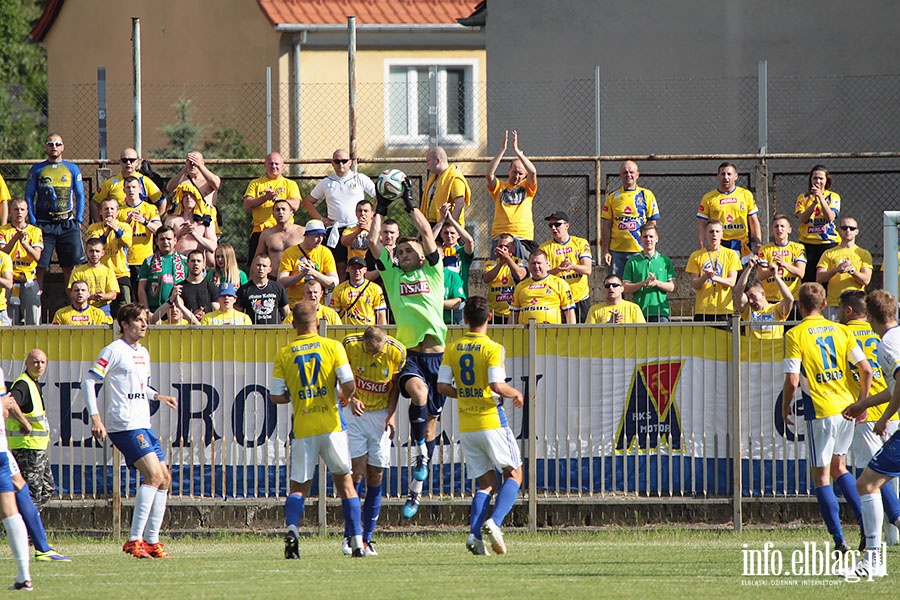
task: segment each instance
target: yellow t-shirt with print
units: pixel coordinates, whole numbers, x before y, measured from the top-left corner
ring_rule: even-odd
[[[840,218],[841,204],[841,196],[835,192],[827,191],[822,200],[835,212],[834,221],[828,222],[813,195],[802,194],[798,196],[795,206],[795,215],[803,212],[808,209],[811,204],[815,203],[816,207],[811,214],[807,223],[801,223],[798,229],[799,233],[799,241],[804,244],[821,244],[840,243],[840,237],[837,230],[837,224]]]
[[[519,185],[512,185],[507,181],[495,180],[495,186],[488,190],[494,204],[494,215],[491,233],[492,238],[507,233],[520,239],[534,240],[533,200],[537,190],[537,185],[531,187],[525,179]]]
[[[754,323],[748,328],[750,336],[756,339],[781,339],[784,334],[784,329],[783,325],[775,325],[776,322],[784,322],[789,314],[781,312],[780,301],[770,304],[764,309],[758,311],[753,309],[748,302],[742,313],[742,320]]]
[[[741,270],[740,258],[736,251],[721,246],[717,251],[698,250],[692,253],[687,262],[686,272],[692,274],[702,274],[706,266],[711,265],[715,268],[715,274],[720,277],[725,277],[732,271],[737,272]],[[733,314],[733,296],[731,287],[712,282],[707,278],[701,288],[696,290],[695,307],[695,314],[716,315]]]
[[[715,189],[709,192],[702,197],[697,217],[704,219],[721,221],[723,225],[723,240],[749,240],[749,217],[758,213],[758,209],[752,194],[749,190],[737,186],[732,193],[722,193]]]
[[[90,294],[114,292],[118,294],[120,290],[116,275],[111,269],[101,263],[96,266],[92,266],[88,264],[83,264],[74,268],[70,276],[67,286],[70,289],[75,281],[82,280],[88,284]],[[91,302],[91,305],[100,308],[108,304],[108,301]]]
[[[90,305],[84,310],[79,310],[70,305],[57,310],[52,321],[52,325],[69,326],[81,326],[106,325],[112,323],[112,318],[104,313],[101,309]]]
[[[457,392],[457,406],[460,432],[470,432],[497,429],[508,425],[502,406],[495,398],[490,386],[492,369],[495,376],[505,374],[505,352],[503,346],[490,339],[487,335],[467,332],[458,340],[448,345],[444,353],[441,365],[442,369],[449,368],[452,372]]]
[[[91,224],[87,229],[86,239],[99,238],[105,240],[105,253],[100,263],[111,269],[115,274],[117,278],[129,276],[128,259],[128,252],[132,243],[133,229],[129,224],[117,221],[120,228],[115,232],[107,232],[105,223],[101,222]],[[121,231],[121,236],[116,234]]]
[[[126,206],[119,211],[117,219],[131,227],[132,233],[132,243],[128,252],[128,264],[132,266],[140,266],[154,252],[153,239],[153,233],[148,230],[145,224],[133,219],[129,224],[128,219],[129,212],[136,210],[149,222],[161,222],[159,212],[155,206],[147,202],[140,202],[136,207]]]
[[[785,246],[780,246],[774,243],[765,244],[758,252],[759,267],[766,268],[774,267],[776,258],[780,257],[787,263],[794,265],[800,262],[806,263],[805,249],[802,244],[795,242],[788,242]],[[782,297],[774,276],[770,276],[761,282],[767,299],[771,302],[779,302]],[[801,279],[782,269],[782,279],[796,300],[799,292],[799,288],[802,283]],[[806,268],[815,268],[809,266]]]
[[[406,350],[399,341],[392,337],[388,336],[382,351],[374,356],[365,350],[362,334],[353,334],[344,338],[343,343],[350,364],[353,370],[356,388],[355,396],[362,401],[367,411],[383,410],[388,407],[390,394],[394,378],[405,364],[407,354]]]
[[[574,264],[579,264],[582,258],[592,259],[590,245],[586,239],[574,236],[570,236],[566,242],[561,244],[551,240],[541,245],[540,249],[547,254],[550,269],[556,268],[567,258]],[[568,283],[575,303],[579,302],[589,297],[590,293],[588,277],[573,270],[560,271],[556,276]]]
[[[825,251],[819,261],[817,268],[822,268],[830,270],[846,259],[850,261],[851,265],[857,272],[864,268],[873,269],[873,262],[870,252],[858,246],[851,248],[844,248],[837,246]],[[836,273],[826,284],[827,293],[826,300],[828,306],[837,307],[839,303],[839,296],[846,290],[865,290],[865,285],[858,283],[850,273]]]
[[[331,300],[331,306],[341,317],[341,321],[346,324],[365,325],[376,325],[376,311],[386,311],[386,305],[382,290],[377,284],[367,281],[358,287],[353,287],[349,281],[344,281],[334,289]]]
[[[322,244],[308,251],[301,250],[300,246],[293,246],[285,250],[278,268],[278,272],[286,272],[290,275],[295,275],[299,273],[299,265],[301,260],[306,258],[312,262],[316,270],[320,273],[336,273],[336,263],[330,249]],[[288,298],[291,305],[303,299],[304,281],[300,281],[287,289]]]
[[[13,266],[13,275],[16,282],[24,282],[33,280],[36,276],[37,261],[32,259],[25,250],[20,240],[14,244],[9,253]],[[41,229],[29,224],[23,229],[25,238],[32,247],[43,248],[43,238]],[[0,245],[6,246],[18,231],[12,224],[0,227]]]
[[[93,197],[93,201],[99,203],[108,198],[114,198],[119,202],[120,208],[125,206],[124,178],[120,173],[105,180]],[[154,205],[158,204],[163,195],[161,191],[155,183],[148,177],[137,172],[133,175],[142,183],[147,200]]]
[[[634,190],[629,191],[621,188],[606,197],[600,219],[610,221],[612,225],[609,243],[609,250],[626,253],[634,253],[642,251],[640,240],[640,229],[646,222],[659,219],[659,211],[656,199],[652,191],[638,187]]]
[[[245,192],[244,197],[258,198],[270,189],[274,191],[277,199],[300,198],[300,190],[296,182],[283,176],[273,179],[263,176],[250,182]],[[268,228],[273,227],[277,224],[272,212],[275,200],[268,200],[251,210],[253,229],[254,234]]]
[[[887,385],[883,371],[878,361],[877,350],[880,338],[872,329],[870,324],[864,320],[855,319],[850,321],[846,325],[872,367],[873,375],[868,396],[872,396],[886,389]],[[851,376],[848,380],[848,385],[854,398],[859,397],[859,372],[855,364],[850,364]],[[887,407],[887,403],[868,408],[866,421],[871,422],[877,421],[883,414]],[[896,413],[889,420],[900,420],[900,415]]]
[[[564,280],[552,275],[548,275],[537,281],[530,277],[526,278],[516,286],[510,308],[511,312],[517,314],[518,322],[523,324],[533,319],[538,323],[562,324],[562,312],[575,307],[570,287]]]
[[[316,320],[319,321],[324,320],[329,325],[341,325],[343,324],[341,319],[337,312],[329,307],[319,304],[317,307]],[[293,326],[293,316],[292,312],[289,312],[282,322],[283,325]]]
[[[646,322],[641,308],[636,303],[624,300],[618,304],[612,305],[605,302],[594,305],[590,308],[585,322],[588,324],[601,324],[610,322],[610,318],[614,312],[618,312],[622,318],[621,323],[644,323]]]
[[[510,314],[510,304],[513,300],[516,284],[508,265],[503,264],[495,277],[488,285],[488,303],[495,316],[508,317]],[[496,265],[498,261],[493,260],[486,262],[485,271],[491,271]],[[527,271],[527,266],[523,260],[516,258],[516,264]]]

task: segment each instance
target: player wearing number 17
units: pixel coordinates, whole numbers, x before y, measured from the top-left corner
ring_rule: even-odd
[[[868,396],[873,376],[872,367],[847,326],[825,320],[822,314],[825,304],[825,290],[819,283],[809,282],[801,285],[799,292],[799,307],[803,320],[785,335],[785,347],[782,415],[786,423],[792,424],[792,400],[798,385],[802,387],[806,426],[807,454],[820,512],[837,549],[849,550],[842,533],[837,500],[831,484],[834,479],[862,528],[860,501],[854,477],[846,470],[846,454],[853,440],[854,423],[840,414],[851,404]],[[851,365],[855,365],[859,376],[858,399],[850,392]]]
[[[474,555],[486,554],[483,536],[487,538],[493,551],[498,554],[506,554],[506,547],[500,527],[516,499],[522,480],[522,465],[515,436],[509,427],[502,403],[502,398],[511,398],[515,407],[523,407],[523,394],[506,383],[505,358],[504,348],[486,335],[488,323],[491,319],[491,312],[486,297],[471,296],[462,312],[469,329],[465,335],[447,348],[439,372],[438,389],[444,396],[457,397],[461,446],[466,462],[468,476],[477,478],[478,488],[472,501],[470,516],[470,530],[466,545]],[[496,470],[502,471],[503,478],[491,516],[485,520],[492,495],[498,484]],[[494,399],[497,394],[501,400]]]
[[[293,404],[293,439],[291,443],[291,475],[290,492],[285,504],[285,514],[288,531],[285,540],[285,559],[299,559],[298,526],[317,466],[318,458],[322,458],[333,475],[334,485],[342,500],[342,509],[354,557],[363,557],[360,502],[352,480],[349,445],[344,418],[335,394],[336,380],[353,414],[358,417],[364,414],[364,405],[355,395],[354,377],[345,349],[340,342],[317,335],[316,302],[306,300],[295,303],[292,309],[293,323],[297,336],[290,344],[281,348],[276,356],[270,384],[271,399],[274,404]]]

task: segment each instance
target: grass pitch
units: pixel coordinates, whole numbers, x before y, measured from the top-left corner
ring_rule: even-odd
[[[164,539],[173,560],[138,560],[123,554],[120,541],[51,536],[57,549],[74,559],[71,563],[32,563],[35,597],[74,598],[291,598],[450,598],[479,597],[560,599],[585,598],[758,598],[847,597],[847,593],[862,592],[869,597],[887,596],[894,588],[891,584],[900,574],[900,549],[890,548],[888,560],[888,578],[869,582],[849,583],[838,577],[808,576],[744,576],[744,547],[762,550],[766,541],[784,555],[785,568],[790,568],[790,554],[811,541],[823,546],[826,538],[823,528],[745,531],[737,536],[729,531],[663,528],[648,530],[542,533],[534,535],[513,531],[505,533],[509,552],[506,556],[474,557],[465,550],[465,533],[385,535],[377,539],[380,556],[356,559],[341,555],[338,536],[300,538],[301,559],[285,561],[281,537],[257,535]],[[1,551],[2,584],[14,580],[14,566],[8,551]]]

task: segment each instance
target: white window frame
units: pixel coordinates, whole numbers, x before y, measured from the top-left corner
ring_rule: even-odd
[[[479,80],[478,59],[422,59],[392,59],[384,61],[384,135],[385,143],[388,148],[430,147],[434,145],[457,148],[478,147],[479,118],[476,88]],[[438,67],[438,90],[446,90],[446,67],[461,67],[467,70],[467,76],[471,76],[471,84],[465,88],[466,116],[465,127],[468,135],[448,135],[446,131],[447,105],[438,98],[437,110],[438,122],[437,139],[430,139],[428,132],[415,135],[395,135],[390,132],[391,109],[388,88],[391,70],[400,67],[406,67],[412,69],[427,67]],[[418,100],[415,93],[415,86],[408,86],[408,108],[418,107]],[[418,114],[408,110],[409,131],[418,127]]]

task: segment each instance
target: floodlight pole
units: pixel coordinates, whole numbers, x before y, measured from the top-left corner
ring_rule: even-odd
[[[896,300],[898,296],[898,226],[900,226],[900,211],[885,211],[883,214],[883,245],[884,259],[883,288],[893,294]]]

